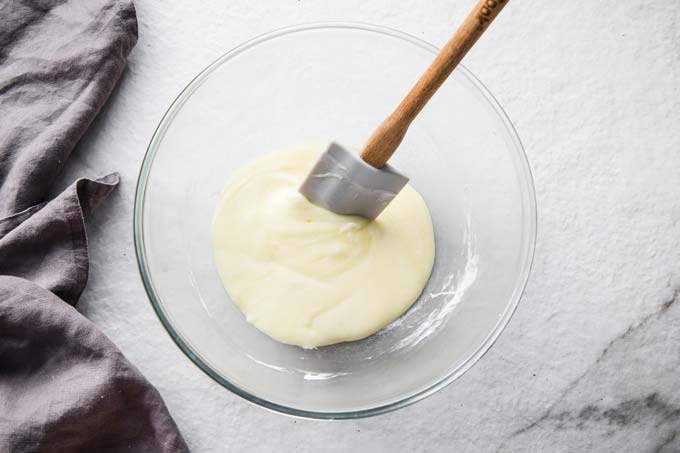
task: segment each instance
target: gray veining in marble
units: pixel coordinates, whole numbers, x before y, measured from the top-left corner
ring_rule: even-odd
[[[651,314],[647,315],[611,340],[593,363],[579,376],[558,392],[554,402],[534,419],[512,432],[498,450],[503,451],[510,446],[532,438],[537,432],[546,431],[552,434],[533,445],[547,450],[556,442],[578,451],[583,451],[597,447],[596,439],[606,439],[606,447],[615,451],[628,451],[632,434],[637,440],[636,449],[658,452],[680,450],[680,398],[677,373],[680,368],[680,330],[672,327],[680,325],[680,290],[676,290],[671,298],[665,301]]]
[[[148,142],[166,107],[195,74],[226,50],[255,35],[279,27],[308,21],[355,20],[393,27],[441,45],[471,6],[474,0],[332,1],[322,0],[243,0],[190,2],[149,0],[137,2],[141,36],[117,91],[79,147],[63,179],[64,186],[76,176],[95,176],[120,171],[122,184],[89,226],[92,264],[89,283],[80,306],[160,390],[194,452],[251,451],[500,452],[665,452],[680,451],[680,214],[680,3],[654,0],[512,1],[466,60],[466,65],[491,89],[514,122],[525,145],[535,178],[539,215],[539,233],[534,266],[523,300],[504,334],[485,357],[462,378],[439,393],[409,408],[371,419],[341,422],[296,420],[256,408],[218,386],[189,362],[165,333],[147,301],[137,271],[132,243],[132,203],[137,173]]]

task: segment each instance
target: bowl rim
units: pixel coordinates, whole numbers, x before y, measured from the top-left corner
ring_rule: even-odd
[[[386,35],[419,47],[435,55],[440,50],[435,46],[410,34],[388,27],[360,22],[336,21],[304,23],[285,27],[261,34],[242,43],[223,54],[198,73],[175,98],[155,129],[145,154],[137,180],[134,202],[133,224],[134,244],[138,267],[145,290],[155,312],[168,334],[183,353],[201,370],[215,381],[233,393],[252,403],[275,412],[302,418],[331,420],[363,418],[382,414],[406,407],[434,394],[462,376],[488,351],[505,329],[517,308],[527,285],[534,258],[537,233],[537,207],[533,177],[525,151],[516,129],[496,98],[476,76],[462,64],[456,68],[478,91],[503,122],[508,134],[512,139],[527,188],[528,209],[527,224],[528,234],[522,247],[521,271],[517,278],[514,291],[493,329],[474,351],[457,367],[433,384],[410,395],[379,406],[353,411],[329,412],[306,410],[275,403],[259,397],[243,389],[221,376],[199,357],[182,338],[165,315],[148,269],[143,236],[143,211],[146,187],[154,159],[167,129],[183,104],[211,73],[222,64],[259,44],[291,34],[313,30],[345,29]]]

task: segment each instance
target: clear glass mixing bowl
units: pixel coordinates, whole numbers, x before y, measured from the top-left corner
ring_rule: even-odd
[[[489,348],[507,324],[518,303],[529,274],[536,236],[536,206],[531,174],[520,140],[503,110],[484,86],[464,67],[458,68],[417,118],[391,163],[407,175],[427,202],[433,218],[436,240],[436,260],[433,273],[420,299],[407,313],[377,334],[360,341],[308,350],[275,342],[248,324],[223,287],[213,261],[210,227],[219,193],[233,171],[260,155],[297,144],[322,143],[335,140],[357,150],[377,125],[387,116],[435,56],[437,48],[405,33],[369,25],[332,23],[299,26],[276,31],[247,42],[219,58],[192,81],[169,108],[154,135],[144,159],[137,188],[134,219],[135,245],[143,281],[156,313],[177,345],[200,369],[229,390],[257,404],[281,412],[304,417],[333,419],[369,416],[403,407],[434,393],[466,372]]]

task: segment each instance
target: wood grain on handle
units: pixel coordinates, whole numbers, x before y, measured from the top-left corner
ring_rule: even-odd
[[[383,168],[401,142],[410,124],[483,33],[487,27],[496,17],[509,0],[480,0],[473,10],[449,41],[441,50],[435,59],[395,110],[374,132],[364,147],[361,153],[361,158],[366,162],[377,168]]]

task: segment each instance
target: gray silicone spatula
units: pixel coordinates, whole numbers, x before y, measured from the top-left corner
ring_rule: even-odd
[[[510,0],[480,0],[470,14],[392,114],[377,128],[360,153],[360,158],[336,143],[332,143],[321,155],[300,188],[300,192],[314,203],[339,214],[358,215],[371,219],[376,218],[406,184],[409,179],[386,164],[401,142],[411,123],[506,4]]]

